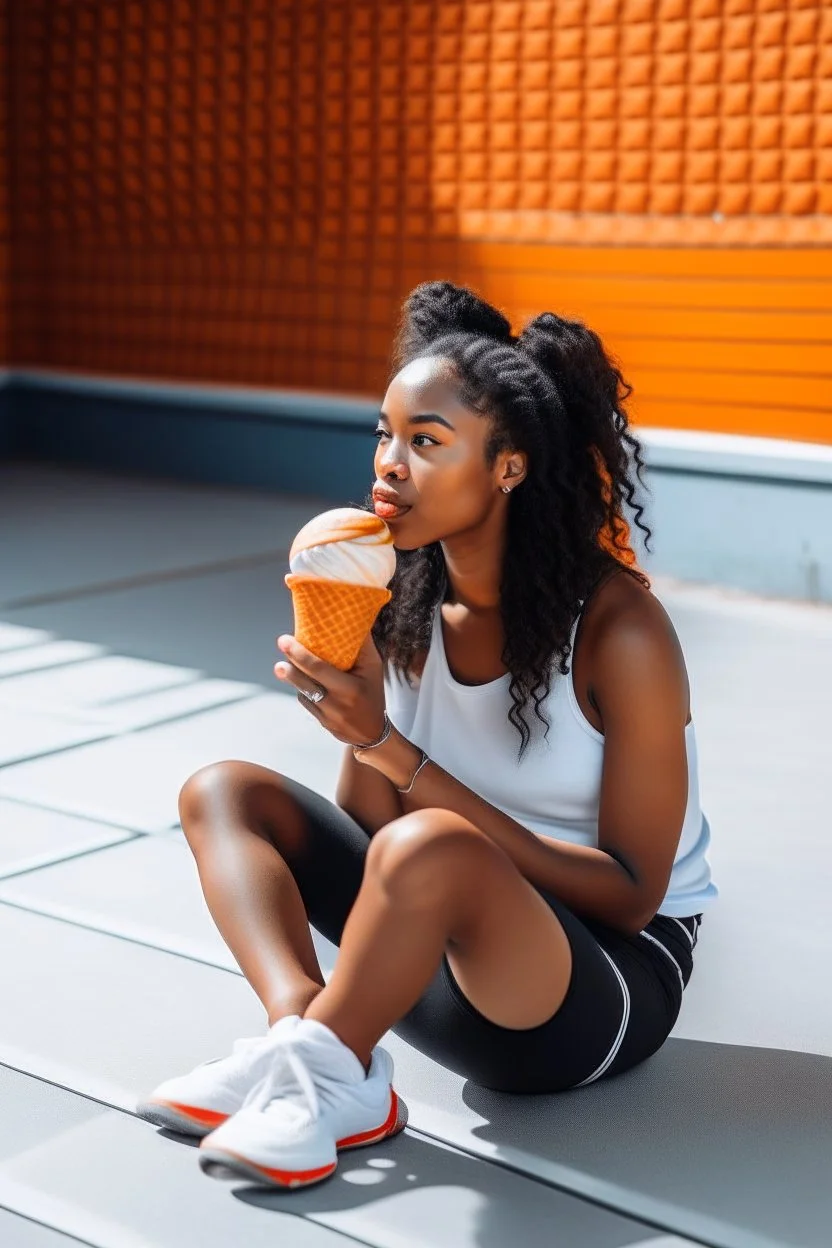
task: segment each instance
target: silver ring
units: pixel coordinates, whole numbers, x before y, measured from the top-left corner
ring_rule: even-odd
[[[326,691],[320,688],[312,691],[302,690],[298,691],[306,698],[316,704],[323,700],[326,695]]]

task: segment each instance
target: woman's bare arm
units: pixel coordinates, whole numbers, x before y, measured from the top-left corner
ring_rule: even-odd
[[[361,764],[355,759],[351,747],[347,747],[342,762],[336,793],[336,804],[354,819],[371,836],[384,825],[399,817],[404,813],[402,802],[393,785],[381,772]]]

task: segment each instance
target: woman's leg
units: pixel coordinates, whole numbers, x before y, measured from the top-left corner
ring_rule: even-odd
[[[490,1022],[509,1029],[533,1029],[553,1017],[566,997],[572,970],[571,948],[562,924],[537,891],[523,878],[506,854],[470,823],[446,810],[419,811],[397,819],[375,834],[369,846],[363,883],[342,935],[339,957],[329,984],[316,995],[304,1014],[328,1025],[366,1064],[378,1039],[409,1012],[436,975],[444,953],[467,1000]]]
[[[446,810],[422,811],[391,822],[372,838],[332,803],[284,776],[250,763],[228,762],[201,770],[185,786],[180,801],[183,828],[194,852],[206,901],[220,932],[267,1011],[270,1023],[288,1013],[301,1013],[327,1023],[367,1063],[370,1050],[387,1029],[406,1015],[439,969],[444,954],[466,999],[489,1021],[510,1029],[533,1028],[556,1013],[569,985],[572,962],[569,942],[557,917],[506,856],[480,831]],[[325,990],[309,932],[309,922],[341,948],[329,986]]]
[[[390,1025],[412,1045],[476,1083],[510,1092],[551,1092],[634,1064],[661,1045],[676,1016],[669,1017],[666,988],[649,964],[651,957],[665,973],[671,963],[644,939],[603,933],[613,958],[621,964],[629,993],[594,933],[554,899],[543,900],[495,845],[470,825],[445,811],[423,811],[394,821],[372,838],[338,807],[295,781],[253,764],[229,762],[202,769],[185,785],[179,804],[211,914],[241,968],[266,1007],[271,1023],[288,1012],[318,1016],[362,1055]],[[328,988],[323,989],[308,922],[343,949]],[[422,996],[418,988],[436,973]],[[635,1016],[628,1021],[630,996]]]
[[[302,1014],[325,984],[310,934],[309,920],[336,944],[360,887],[369,838],[359,825],[329,802],[287,778],[253,763],[229,761],[203,768],[185,783],[178,804],[184,833],[195,858],[203,893],[217,928],[267,1012],[269,1025],[288,1014]]]

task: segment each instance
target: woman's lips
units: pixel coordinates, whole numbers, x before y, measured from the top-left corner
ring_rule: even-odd
[[[387,520],[397,519],[410,510],[410,506],[401,506],[376,498],[374,501],[374,512],[380,518]]]

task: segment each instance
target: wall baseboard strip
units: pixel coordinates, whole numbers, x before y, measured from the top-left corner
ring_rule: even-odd
[[[363,502],[372,483],[373,431],[381,399],[297,390],[219,386],[137,378],[95,376],[45,369],[0,371],[0,456],[89,466],[135,474],[293,493],[316,494],[342,504]],[[832,446],[775,439],[634,426],[646,454],[648,495],[641,499],[648,523],[657,535],[650,553],[634,528],[636,551],[646,571],[687,580],[726,584],[758,594],[832,603]]]

